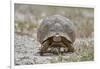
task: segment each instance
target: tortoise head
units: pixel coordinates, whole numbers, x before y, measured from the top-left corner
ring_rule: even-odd
[[[53,41],[58,42],[60,42],[62,39],[60,35],[58,34],[60,33],[55,33],[57,34],[53,36]]]

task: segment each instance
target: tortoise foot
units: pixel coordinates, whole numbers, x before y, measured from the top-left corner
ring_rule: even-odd
[[[74,52],[75,51],[73,47],[72,47],[68,49],[68,52]]]

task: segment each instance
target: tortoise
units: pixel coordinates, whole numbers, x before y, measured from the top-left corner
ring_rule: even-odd
[[[40,43],[41,44],[40,55],[43,55],[43,53],[49,52],[48,49],[51,49],[50,52],[54,49],[56,48],[58,52],[70,52],[74,52],[74,49],[73,44],[75,40],[75,28],[72,22],[67,18],[63,16],[59,15],[51,15],[53,16],[49,16],[44,19],[43,20],[40,25],[37,31],[37,39]],[[62,48],[62,51],[61,50]]]

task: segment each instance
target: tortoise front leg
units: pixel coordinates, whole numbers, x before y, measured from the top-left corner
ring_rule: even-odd
[[[73,48],[71,44],[69,47],[68,45],[68,52],[74,52],[75,51],[74,46]]]
[[[70,42],[64,41],[65,46],[66,45],[65,49],[68,48],[68,51],[66,52],[74,52],[75,51],[73,46],[71,45],[73,44],[68,43]]]
[[[45,41],[41,47],[40,54],[42,57],[44,52],[45,53],[48,49],[49,47],[47,40],[46,43]]]

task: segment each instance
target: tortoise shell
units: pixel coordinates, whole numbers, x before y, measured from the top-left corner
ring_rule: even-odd
[[[69,41],[71,42],[69,43],[73,43],[75,40],[75,29],[73,23],[67,18],[60,15],[52,15],[54,16],[50,16],[44,19],[40,25],[37,32],[37,38],[38,40],[41,44],[45,41],[50,37],[55,36],[58,32],[59,35],[64,37],[65,38]]]

